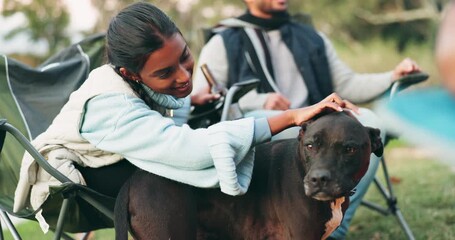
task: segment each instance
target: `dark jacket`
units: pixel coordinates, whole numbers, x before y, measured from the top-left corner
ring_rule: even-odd
[[[332,81],[328,62],[325,51],[324,41],[311,26],[297,23],[291,21],[279,28],[283,40],[294,57],[294,60],[304,80],[309,92],[309,103],[313,104],[318,102],[333,92]],[[249,65],[245,56],[245,51],[248,51],[248,41],[242,27],[230,27],[220,33],[225,43],[229,66],[228,75],[228,87],[235,83],[255,78],[262,80],[257,90],[260,94],[273,91],[266,79],[261,72],[253,71]]]

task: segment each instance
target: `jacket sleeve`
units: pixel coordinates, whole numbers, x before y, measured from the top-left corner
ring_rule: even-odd
[[[377,97],[388,89],[392,82],[392,71],[381,73],[356,73],[339,58],[331,42],[322,32],[321,35],[324,40],[326,49],[326,53],[330,68],[334,86],[334,91],[338,93],[342,97],[354,103],[363,103],[372,100]]]

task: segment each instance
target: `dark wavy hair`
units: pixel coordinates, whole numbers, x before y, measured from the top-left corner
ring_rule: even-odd
[[[176,33],[180,33],[174,22],[163,12],[155,6],[149,3],[143,2],[137,2],[128,6],[119,12],[110,22],[106,36],[106,52],[109,63],[113,65],[115,70],[149,106],[153,105],[153,101],[146,95],[140,84],[130,80],[120,74],[119,69],[122,67],[132,73],[138,74],[144,66],[150,54],[159,49],[163,46],[165,41]]]

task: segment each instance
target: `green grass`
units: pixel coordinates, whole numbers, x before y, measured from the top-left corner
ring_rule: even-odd
[[[398,205],[404,217],[414,234],[416,239],[455,239],[455,174],[452,168],[426,156],[420,156],[407,148],[396,147],[386,152],[387,164],[391,178],[396,179],[393,184],[394,192],[398,200]],[[405,235],[397,221],[393,215],[384,216],[365,207],[361,207],[356,213],[351,226],[349,235],[347,239],[378,239],[385,240],[406,239]],[[380,203],[385,203],[378,190],[372,185],[367,194],[366,199]]]
[[[385,154],[390,175],[394,180],[393,188],[398,200],[398,205],[415,236],[417,240],[424,240],[455,239],[455,174],[450,167],[426,156],[419,151],[408,147],[402,142],[396,141],[387,146]],[[365,207],[360,207],[353,220],[347,240],[360,240],[374,239],[389,240],[406,239],[403,231],[393,215],[384,216]],[[24,235],[23,239],[52,239],[52,234],[43,235],[37,224],[32,221],[19,225],[19,231]],[[114,238],[114,233],[112,229],[96,231],[92,239],[101,240],[110,240]],[[382,204],[383,200],[376,188],[372,185],[367,194],[366,199]],[[9,233],[5,232],[5,239],[12,239]]]
[[[52,240],[54,236],[52,231],[45,234],[42,232],[37,222],[31,221],[27,221],[22,223],[17,226],[17,229],[21,237],[25,240]],[[112,240],[115,238],[113,229],[105,229],[99,230],[94,232],[92,237],[89,239],[94,240]],[[14,239],[8,231],[3,231],[4,237],[5,240],[12,240]],[[82,235],[71,234],[76,240],[82,238]]]

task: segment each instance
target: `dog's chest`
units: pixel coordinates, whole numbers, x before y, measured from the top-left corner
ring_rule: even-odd
[[[326,227],[325,232],[322,238],[321,239],[323,240],[330,236],[336,229],[341,223],[341,222],[343,218],[342,205],[346,198],[342,197],[341,197],[330,203],[330,205],[332,212],[332,217],[326,222],[325,227]]]

